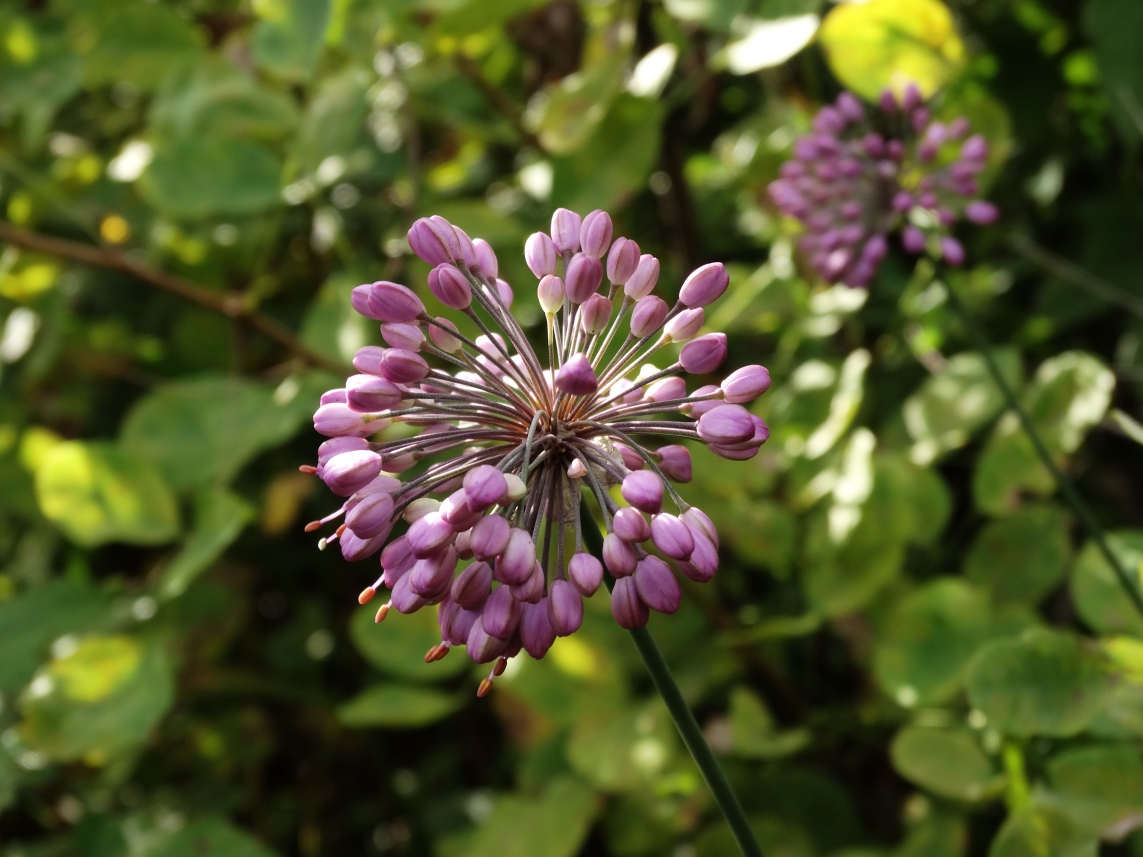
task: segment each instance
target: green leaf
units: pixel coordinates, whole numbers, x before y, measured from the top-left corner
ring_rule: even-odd
[[[946,700],[959,690],[966,665],[989,634],[990,618],[989,602],[983,593],[959,579],[943,578],[932,582],[902,598],[885,619],[874,650],[873,670],[883,689],[900,703],[910,707],[917,704],[926,705]]]
[[[631,707],[618,708],[598,706],[586,711],[575,721],[566,745],[566,757],[572,768],[595,786],[606,791],[622,791],[653,783],[662,776],[677,752],[678,743],[673,723],[664,705],[656,699],[641,708]]]
[[[0,102],[22,115],[21,139],[31,149],[39,146],[57,110],[79,91],[81,84],[82,63],[80,58],[67,48],[60,39],[44,39],[42,35],[28,29],[36,43],[36,56],[28,63],[5,62],[6,57],[0,57]]]
[[[572,778],[561,778],[550,781],[540,795],[509,794],[497,796],[490,815],[471,833],[446,839],[439,846],[440,857],[571,857],[578,854],[597,811],[597,803],[591,790]]]
[[[261,68],[283,78],[300,81],[308,80],[312,75],[321,51],[330,16],[331,0],[260,0],[254,5],[262,20],[254,27],[250,44],[252,57]]]
[[[752,4],[747,0],[664,0],[664,7],[671,16],[680,20],[701,24],[706,28],[724,32],[729,31],[736,17],[747,10]]]
[[[148,852],[151,857],[275,857],[275,852],[250,835],[221,819],[203,818],[192,822],[165,840],[156,848]]]
[[[1143,636],[1143,620],[1125,592],[1113,569],[1095,543],[1088,541],[1081,551],[1075,565],[1070,586],[1072,599],[1080,616],[1088,625],[1101,633],[1125,633]],[[1143,530],[1123,530],[1107,534],[1108,546],[1128,574],[1133,584],[1138,587],[1143,586]]]
[[[327,157],[339,157],[343,159],[340,170],[341,175],[351,174],[361,153],[367,165],[372,162],[373,146],[365,133],[368,107],[367,95],[373,79],[367,71],[358,67],[350,67],[322,81],[316,93],[309,103],[296,139],[294,153],[303,172],[312,176]]]
[[[338,719],[347,726],[356,727],[417,728],[431,724],[452,714],[464,706],[468,699],[430,688],[394,684],[385,684],[371,687],[338,708]],[[462,652],[455,657],[461,658]]]
[[[965,48],[956,31],[951,13],[940,0],[872,0],[866,3],[841,4],[833,8],[823,22],[819,36],[831,69],[842,84],[871,101],[885,88],[891,87],[899,92],[909,83],[915,83],[927,98],[955,76],[964,63]]]
[[[622,82],[628,51],[622,49],[613,51],[585,69],[569,75],[543,93],[542,108],[536,122],[536,132],[545,150],[557,156],[570,154],[584,145],[607,115],[612,101],[619,92]]]
[[[762,700],[745,687],[736,687],[731,693],[728,721],[730,730],[730,751],[739,756],[764,759],[784,757],[797,752],[810,744],[811,735],[808,729],[793,729],[779,732],[775,728],[773,721]]]
[[[181,595],[197,576],[210,567],[237,538],[254,515],[255,510],[242,499],[223,489],[202,491],[196,499],[195,522],[180,551],[163,571],[158,588],[158,597],[168,599]]]
[[[105,617],[109,608],[108,598],[90,586],[60,581],[54,581],[0,604],[0,695],[14,694],[29,681],[46,658],[49,645],[64,634],[87,631]]]
[[[1143,135],[1143,128],[1140,124],[1140,108],[1143,103],[1143,61],[1134,35],[1143,30],[1143,6],[1131,0],[1091,0],[1083,6],[1081,22],[1083,29],[1094,45],[1105,87],[1120,131],[1128,141],[1138,141]]]
[[[988,589],[996,600],[1036,604],[1060,581],[1070,558],[1071,552],[1068,528],[1069,516],[1062,508],[1048,505],[1028,505],[1007,518],[991,522],[974,541],[966,560],[965,573],[971,581]]]
[[[1061,632],[1037,629],[1027,632],[1018,639],[994,642],[981,649],[969,666],[967,676],[968,695],[972,705],[983,712],[990,726],[1004,733],[1020,736],[1039,735],[1066,737],[1082,731],[1101,709],[1111,688],[1111,679],[1104,660],[1075,637]]]
[[[43,667],[17,702],[23,718],[20,728],[24,742],[50,759],[62,762],[80,759],[91,765],[101,765],[139,745],[169,708],[174,698],[173,678],[166,657],[157,645],[126,636],[92,636],[82,639],[75,649]]]
[[[1080,827],[1094,833],[1106,832],[1110,835],[1117,826],[1124,825],[1130,830],[1143,812],[1143,758],[1137,748],[1119,744],[1068,749],[1049,761],[1048,772],[1053,788],[1049,799]]]
[[[271,388],[237,376],[207,376],[174,382],[148,395],[135,404],[122,423],[120,441],[122,446],[151,461],[162,471],[171,485],[179,490],[209,485],[226,484],[255,455],[282,442],[295,434],[312,410],[313,402],[302,390],[286,402]]]
[[[1072,821],[1058,811],[1043,807],[1027,807],[1010,814],[989,848],[989,857],[1096,857],[1099,848],[1098,839],[1079,830]]]
[[[356,647],[367,660],[388,673],[416,681],[434,681],[460,674],[470,668],[471,662],[463,651],[458,650],[442,660],[429,664],[424,663],[425,652],[442,641],[435,609],[423,609],[407,616],[392,610],[384,623],[374,623],[375,607],[363,607],[355,612],[350,623],[350,636]]]
[[[166,72],[178,64],[201,56],[201,36],[195,28],[166,5],[135,2],[129,3],[104,1],[85,9],[86,36],[95,35],[95,44],[84,58],[84,79],[89,88],[124,80],[145,91],[151,91],[161,82]]]
[[[919,786],[941,797],[965,801],[978,801],[992,795],[1001,783],[996,774],[992,764],[981,748],[977,736],[969,729],[942,729],[911,726],[903,729],[896,735],[890,749],[893,765],[900,774]]]
[[[36,493],[41,512],[73,540],[85,548],[116,541],[146,545],[165,543],[175,538],[179,531],[179,516],[175,499],[159,472],[146,458],[110,444],[69,441],[57,445],[47,452],[35,475]]]
[[[217,135],[203,136],[189,135],[159,141],[155,147],[153,159],[139,180],[140,195],[160,212],[176,218],[200,219],[218,215],[252,214],[278,204],[281,170],[281,165],[276,155],[260,143],[246,139],[233,139]]]
[[[301,329],[301,339],[312,350],[329,358],[349,362],[360,347],[376,342],[376,325],[355,311],[350,302],[350,294],[353,288],[360,284],[360,280],[349,275],[339,274],[328,279],[308,308]]]
[[[974,433],[998,415],[1004,404],[1003,396],[992,380],[982,355],[968,352],[953,356],[943,371],[927,379],[902,407],[905,425],[914,443],[909,455],[916,464],[925,465],[937,460],[946,453],[964,446],[970,441]],[[1021,385],[1021,369],[1018,354],[1011,348],[993,353],[1008,383],[1017,390]]]

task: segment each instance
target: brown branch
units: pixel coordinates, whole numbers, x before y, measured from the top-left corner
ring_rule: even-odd
[[[85,244],[25,230],[0,219],[0,239],[14,246],[98,267],[119,271],[199,306],[245,323],[285,348],[307,364],[337,372],[347,371],[345,366],[310,349],[287,327],[247,306],[241,294],[219,294],[204,288],[191,281],[150,266],[116,249]]]

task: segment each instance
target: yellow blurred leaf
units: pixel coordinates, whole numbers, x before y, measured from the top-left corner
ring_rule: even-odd
[[[67,656],[53,662],[48,669],[48,674],[60,684],[64,693],[69,697],[80,702],[93,703],[105,698],[131,677],[137,669],[141,659],[140,645],[132,638],[121,635],[111,636],[94,636],[83,640],[75,650]]]
[[[60,270],[56,264],[48,262],[38,262],[22,266],[18,271],[10,272],[0,278],[0,296],[14,301],[25,302],[52,287],[59,278]]]
[[[939,0],[870,0],[865,3],[838,4],[827,16],[818,33],[832,71],[843,84],[867,99],[873,99],[888,86],[899,93],[910,83],[915,83],[926,98],[950,80],[963,64],[965,51],[948,8]]]

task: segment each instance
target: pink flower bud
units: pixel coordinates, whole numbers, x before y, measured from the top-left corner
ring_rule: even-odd
[[[945,236],[940,239],[939,243],[941,256],[947,263],[955,267],[961,266],[965,259],[965,252],[963,246],[954,238],[950,236]]]
[[[568,578],[578,591],[583,595],[589,597],[597,591],[602,582],[603,576],[603,567],[600,561],[590,554],[581,552],[573,555],[568,563]]]
[[[685,382],[681,377],[671,376],[654,382],[646,387],[643,399],[650,402],[664,402],[684,398],[686,394]]]
[[[416,557],[412,553],[405,535],[387,544],[381,554],[381,565],[383,569],[382,581],[384,585],[390,589],[394,589],[398,580],[412,568],[416,561]]]
[[[614,532],[605,536],[602,554],[604,563],[613,576],[620,577],[631,574],[635,569],[637,558],[634,547],[629,543],[620,539]]]
[[[462,487],[452,492],[441,504],[439,511],[441,515],[449,524],[455,533],[460,533],[471,529],[481,518],[483,510],[475,510],[470,506],[467,493]]]
[[[429,289],[435,297],[445,305],[453,309],[462,310],[467,309],[471,304],[472,299],[471,288],[463,274],[451,264],[446,264],[438,266],[431,271],[428,278]]]
[[[502,586],[493,590],[483,605],[481,623],[485,633],[502,640],[507,640],[515,630],[520,617],[520,602],[514,598],[508,586]]]
[[[680,302],[690,308],[703,307],[718,299],[725,291],[728,285],[729,277],[722,263],[710,263],[700,267],[689,275],[680,290],[679,297]]]
[[[649,295],[656,286],[660,271],[660,264],[657,258],[649,254],[644,254],[639,258],[636,268],[625,281],[624,292],[627,297],[637,301],[642,299]]]
[[[347,378],[345,391],[348,406],[355,411],[369,413],[391,409],[398,405],[403,395],[401,390],[393,383],[384,378],[371,375],[354,375]]]
[[[386,350],[382,358],[380,370],[382,377],[396,384],[409,384],[418,382],[427,376],[429,372],[429,367],[426,361],[418,353],[402,349],[391,348]]]
[[[409,585],[412,592],[427,599],[433,599],[448,591],[457,562],[457,554],[451,546],[435,555],[418,559],[409,573]]]
[[[496,291],[501,303],[507,308],[511,308],[514,298],[514,293],[512,287],[504,280],[499,278],[495,280]]]
[[[669,307],[663,299],[653,295],[649,295],[638,300],[633,310],[630,322],[632,334],[639,339],[653,335],[661,327],[669,311]]]
[[[686,372],[693,374],[708,374],[718,368],[726,358],[727,352],[727,336],[722,332],[703,335],[689,342],[682,348],[679,361]]]
[[[481,617],[473,624],[466,642],[466,650],[471,659],[479,664],[490,663],[500,657],[507,649],[507,640],[502,640],[487,633],[483,627],[483,610]]]
[[[977,164],[982,164],[987,160],[989,147],[985,138],[981,135],[977,134],[970,137],[962,144],[960,156],[963,160]]]
[[[640,249],[637,243],[621,236],[612,244],[608,257],[606,271],[609,282],[619,285],[625,284],[636,271],[640,258]]]
[[[532,572],[523,584],[515,585],[509,587],[513,597],[518,601],[533,604],[538,603],[544,594],[545,577],[542,569],[537,559],[534,563]]]
[[[351,563],[363,560],[371,556],[380,550],[388,534],[379,535],[369,539],[361,539],[351,531],[347,529],[342,534],[339,540],[340,547],[343,558]]]
[[[492,570],[486,562],[477,562],[468,566],[454,580],[450,590],[452,599],[461,607],[470,610],[476,610],[484,604],[490,594],[492,579]]]
[[[666,555],[674,559],[686,560],[693,550],[694,546],[693,538],[687,525],[676,516],[666,513],[661,513],[654,516],[651,523],[652,540],[656,548]]]
[[[879,106],[882,111],[887,114],[893,113],[897,108],[897,101],[895,96],[891,89],[886,88],[881,93],[879,97]]]
[[[547,600],[548,615],[552,627],[558,636],[569,636],[577,631],[582,623],[584,609],[582,597],[573,584],[566,580],[558,579],[552,583]]]
[[[459,339],[434,324],[428,326],[429,336],[435,346],[446,353],[455,354],[462,350],[463,344]],[[437,317],[436,322],[453,331],[457,330],[455,324],[447,319]]]
[[[620,454],[624,467],[631,471],[641,470],[645,465],[644,459],[636,452],[623,444],[617,443],[613,445]]]
[[[564,393],[575,396],[585,396],[593,393],[599,388],[595,373],[587,359],[582,353],[577,353],[568,359],[566,363],[557,371],[555,383],[557,388]]]
[[[375,429],[371,428],[364,415],[351,409],[346,403],[328,403],[318,408],[314,415],[314,427],[317,432],[328,437],[347,435],[366,435],[374,433]]]
[[[361,315],[369,318],[373,318],[372,311],[369,306],[368,300],[372,290],[372,284],[358,285],[351,291],[350,300],[352,308]]]
[[[424,333],[418,326],[407,323],[383,323],[380,328],[382,336],[390,347],[400,348],[412,351],[419,351],[426,338]]]
[[[551,622],[549,598],[542,598],[537,603],[524,604],[520,624],[520,640],[525,651],[536,660],[542,659],[555,641],[556,631]]]
[[[721,404],[702,415],[697,424],[697,430],[701,439],[709,443],[726,445],[743,442],[753,437],[755,429],[750,413],[738,404]]]
[[[580,229],[580,241],[584,253],[597,259],[601,259],[607,253],[611,243],[613,230],[611,218],[608,213],[597,209],[585,216]]]
[[[965,217],[971,222],[981,225],[989,225],[996,222],[999,217],[999,209],[993,204],[989,202],[981,200],[975,200],[968,203],[965,209]]]
[[[679,313],[667,322],[664,332],[669,341],[680,342],[688,340],[697,334],[704,322],[704,311],[700,308],[686,309]]]
[[[739,404],[752,401],[766,392],[771,387],[771,379],[768,371],[765,367],[755,364],[743,367],[732,373],[724,380],[721,386],[725,401],[732,404]]]
[[[438,614],[438,622],[441,628],[442,639],[453,645],[464,645],[467,640],[473,626],[480,618],[480,614],[477,610],[465,609],[450,598],[446,598]]]
[[[864,120],[864,110],[860,101],[852,94],[847,91],[843,91],[838,97],[835,103],[840,113],[850,122],[859,122]]]
[[[470,543],[472,551],[477,558],[483,560],[489,560],[503,553],[508,544],[512,530],[507,520],[502,515],[489,515],[482,518],[473,528]]]
[[[925,235],[920,229],[911,225],[904,227],[901,238],[903,248],[908,252],[914,254],[922,252],[925,246]]]
[[[562,280],[554,275],[546,275],[541,280],[537,289],[538,300],[545,313],[550,315],[556,313],[563,305],[565,292]]]
[[[711,519],[700,508],[692,507],[680,515],[680,518],[694,530],[701,532],[709,539],[716,548],[720,545],[717,529]]]
[[[647,556],[639,562],[633,576],[638,596],[649,608],[665,614],[672,614],[677,610],[681,602],[681,587],[667,563],[655,556]]]
[[[393,608],[404,614],[414,613],[427,604],[427,600],[412,592],[410,586],[410,575],[406,574],[398,579],[392,591],[391,598]]]
[[[612,302],[601,294],[594,294],[581,305],[579,319],[584,332],[590,335],[600,334],[606,327],[613,309]]]
[[[677,566],[680,572],[695,582],[704,583],[709,581],[717,570],[719,561],[718,553],[716,547],[704,532],[688,523],[695,543],[694,549],[687,560],[677,562]]]
[[[551,224],[551,237],[557,253],[574,252],[580,247],[581,217],[568,209],[560,208],[553,213]]]
[[[629,474],[624,478],[621,488],[621,493],[625,501],[634,507],[649,514],[657,514],[661,509],[664,489],[662,482],[656,474],[649,470],[640,470]]]
[[[495,253],[487,241],[481,238],[477,238],[472,241],[475,250],[477,262],[477,266],[487,279],[494,280],[498,277],[498,262]]]
[[[472,529],[459,533],[454,541],[453,545],[457,552],[460,559],[465,560],[470,560],[474,558],[474,554],[471,547]]]
[[[320,405],[336,403],[348,403],[347,392],[345,388],[339,388],[322,393],[319,401]]]
[[[645,626],[649,618],[649,611],[647,606],[639,597],[635,580],[631,577],[625,577],[617,580],[611,594],[611,609],[613,617],[620,626],[629,630]]]
[[[659,459],[660,470],[670,479],[677,482],[684,483],[690,482],[693,474],[691,454],[685,446],[679,445],[668,445],[659,448],[656,453]]]
[[[386,281],[372,283],[372,290],[369,295],[368,300],[372,318],[388,322],[413,322],[424,313],[424,306],[420,299],[407,287]]]
[[[392,497],[386,493],[376,493],[363,499],[347,512],[345,521],[347,528],[360,538],[367,539],[375,537],[387,528],[391,528],[391,523],[394,506]]]
[[[911,112],[917,109],[921,105],[922,101],[921,93],[915,83],[909,83],[906,87],[901,102],[902,108],[907,112]]]
[[[362,373],[378,375],[380,371],[380,362],[385,350],[382,346],[364,346],[358,349],[353,358],[352,363],[355,369]]]
[[[318,450],[318,462],[319,476],[325,465],[331,458],[340,453],[355,450],[364,450],[369,448],[369,442],[363,438],[342,436],[332,438],[321,443]]]
[[[465,474],[463,482],[465,491],[467,495],[469,507],[477,511],[482,511],[502,500],[507,492],[507,483],[502,472],[492,465],[480,465]]]
[[[496,580],[509,585],[518,585],[524,583],[532,572],[536,557],[535,546],[530,534],[522,529],[512,528],[507,544],[502,554],[497,558],[494,569]]]
[[[599,260],[583,253],[577,253],[571,260],[565,275],[565,287],[567,296],[572,304],[582,304],[597,291],[602,281],[603,269]]]
[[[538,232],[532,234],[525,243],[525,261],[531,271],[538,279],[554,274],[558,255],[552,239],[546,233]]]
[[[470,270],[476,267],[478,263],[476,252],[473,242],[464,230],[459,227],[453,226],[454,230],[458,240],[461,252],[460,259]]]
[[[433,266],[460,258],[460,248],[455,233],[446,221],[447,229],[434,222],[429,218],[419,218],[410,228],[407,235],[410,246],[415,254],[428,264]]]
[[[446,545],[451,543],[455,535],[453,529],[439,512],[430,512],[412,523],[406,535],[411,550],[416,557],[421,558],[433,555],[439,551]]]
[[[651,535],[651,529],[641,512],[632,507],[624,507],[617,510],[614,516],[613,525],[615,535],[624,541],[634,543],[640,543],[646,541]]]

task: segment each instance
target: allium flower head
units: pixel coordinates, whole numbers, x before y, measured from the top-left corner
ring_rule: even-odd
[[[975,176],[985,168],[989,148],[983,137],[970,134],[969,122],[962,116],[947,124],[933,120],[916,87],[910,85],[900,100],[888,89],[882,94],[877,109],[869,112],[854,95],[843,91],[834,105],[821,108],[813,120],[814,132],[795,141],[794,158],[782,165],[780,178],[769,185],[770,197],[782,213],[800,220],[806,229],[797,246],[826,281],[860,288],[868,285],[888,248],[886,236],[902,227],[901,241],[906,252],[920,253],[932,239],[940,256],[953,266],[963,263],[964,248],[947,232],[960,216],[979,224],[993,223],[1000,213],[992,203],[971,199],[980,191]]]
[[[326,392],[314,416],[315,429],[330,438],[319,447],[315,472],[345,503],[331,515],[306,527],[311,532],[343,516],[345,521],[319,547],[338,541],[346,560],[361,560],[380,552],[382,575],[358,597],[365,604],[383,587],[391,590],[376,619],[394,609],[405,614],[437,603],[442,642],[425,655],[432,662],[460,644],[477,663],[496,663],[479,694],[520,650],[542,658],[556,639],[580,628],[584,597],[596,593],[606,568],[617,580],[611,602],[613,617],[626,628],[642,626],[651,610],[673,613],[682,594],[675,573],[705,583],[718,567],[718,536],[708,516],[685,502],[672,483],[691,479],[691,455],[681,441],[703,441],[717,454],[735,460],[751,458],[769,435],[765,424],[742,407],[769,388],[769,373],[761,366],[742,367],[721,386],[706,385],[688,394],[683,375],[714,373],[727,355],[724,334],[700,335],[706,306],[726,291],[728,276],[721,263],[702,266],[687,279],[673,308],[653,293],[660,264],[626,237],[612,238],[612,219],[600,210],[581,217],[561,208],[553,216],[551,233],[530,236],[524,250],[547,325],[538,354],[510,310],[512,290],[500,279],[492,248],[438,217],[418,220],[409,231],[410,246],[431,266],[428,289],[482,332],[471,339],[448,320],[430,316],[416,293],[398,283],[378,282],[356,288],[352,304],[362,314],[379,321],[388,346],[361,348],[345,388]],[[601,558],[584,551],[581,506],[581,493],[593,494],[607,529]],[[369,437],[397,422],[418,431],[377,442]],[[612,499],[616,485],[627,506]],[[402,520],[408,529],[389,540]]]

